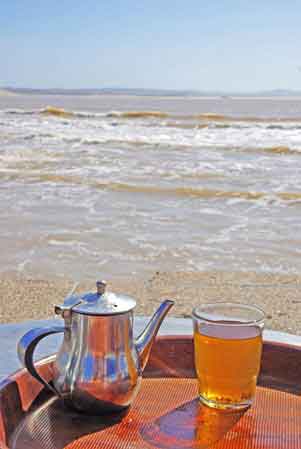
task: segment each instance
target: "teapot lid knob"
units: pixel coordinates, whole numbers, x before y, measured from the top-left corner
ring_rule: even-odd
[[[97,292],[98,295],[103,295],[105,292],[107,283],[105,282],[107,281],[101,280],[96,282]]]
[[[103,280],[96,281],[96,292],[90,292],[76,296],[73,293],[65,299],[63,306],[57,307],[56,311],[67,310],[82,314],[98,316],[99,315],[117,315],[128,312],[134,308],[137,302],[132,298],[128,296],[120,294],[115,294],[106,290],[107,283]]]

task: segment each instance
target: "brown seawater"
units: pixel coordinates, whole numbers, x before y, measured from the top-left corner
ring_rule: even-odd
[[[288,273],[298,273],[301,269],[300,215],[301,209],[301,100],[297,98],[221,98],[124,96],[120,95],[84,96],[61,96],[18,95],[0,97],[0,242],[2,250],[0,256],[0,272],[14,271],[37,276],[64,276],[81,280],[118,276],[144,276],[157,270],[177,271],[227,270]]]

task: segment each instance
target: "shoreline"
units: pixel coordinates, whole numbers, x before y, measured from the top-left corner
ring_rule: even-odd
[[[156,272],[146,278],[113,278],[108,281],[108,290],[133,296],[138,302],[134,313],[138,315],[151,315],[163,299],[170,298],[175,300],[175,304],[169,313],[169,317],[190,317],[192,309],[199,304],[217,301],[224,301],[239,302],[256,305],[264,310],[266,314],[266,329],[301,335],[301,275],[288,275],[264,273],[240,272]],[[73,285],[73,281],[66,279],[56,279],[48,280],[22,276],[7,273],[0,275],[0,323],[13,323],[36,319],[54,318],[54,305],[62,303],[64,298],[70,291]],[[95,282],[81,282],[76,293],[95,291]]]

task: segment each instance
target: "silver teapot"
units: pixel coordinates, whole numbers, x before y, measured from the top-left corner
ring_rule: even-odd
[[[31,375],[40,382],[49,390],[61,398],[67,404],[80,411],[92,414],[119,411],[129,406],[137,393],[143,370],[147,362],[154,339],[165,316],[175,302],[166,299],[159,307],[144,330],[135,341],[133,335],[133,310],[136,304],[133,298],[123,295],[119,295],[106,291],[106,285],[105,281],[98,281],[96,293],[89,293],[82,295],[75,295],[73,291],[65,300],[62,306],[55,306],[55,313],[61,315],[64,320],[64,325],[32,329],[23,336],[18,344],[18,355],[21,362]],[[36,346],[40,340],[51,334],[60,333],[64,333],[64,338],[53,365],[53,380],[51,384],[41,377],[34,366],[33,355]]]

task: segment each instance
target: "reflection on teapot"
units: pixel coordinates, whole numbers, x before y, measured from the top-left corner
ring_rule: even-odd
[[[21,363],[28,369],[29,373],[47,388],[63,399],[65,403],[80,411],[93,414],[116,411],[121,410],[129,406],[137,393],[140,383],[143,370],[147,362],[154,339],[165,316],[175,302],[167,300],[161,304],[140,336],[134,341],[133,334],[133,310],[136,304],[135,300],[125,295],[117,295],[111,292],[106,292],[106,283],[102,280],[97,284],[97,292],[78,296],[73,293],[65,300],[63,306],[55,306],[55,312],[61,315],[65,321],[64,325],[45,328],[32,329],[23,336],[18,344],[18,353]],[[51,385],[42,378],[35,369],[33,361],[33,352],[39,341],[47,335],[64,332],[64,338],[55,360],[53,370],[53,384]]]

